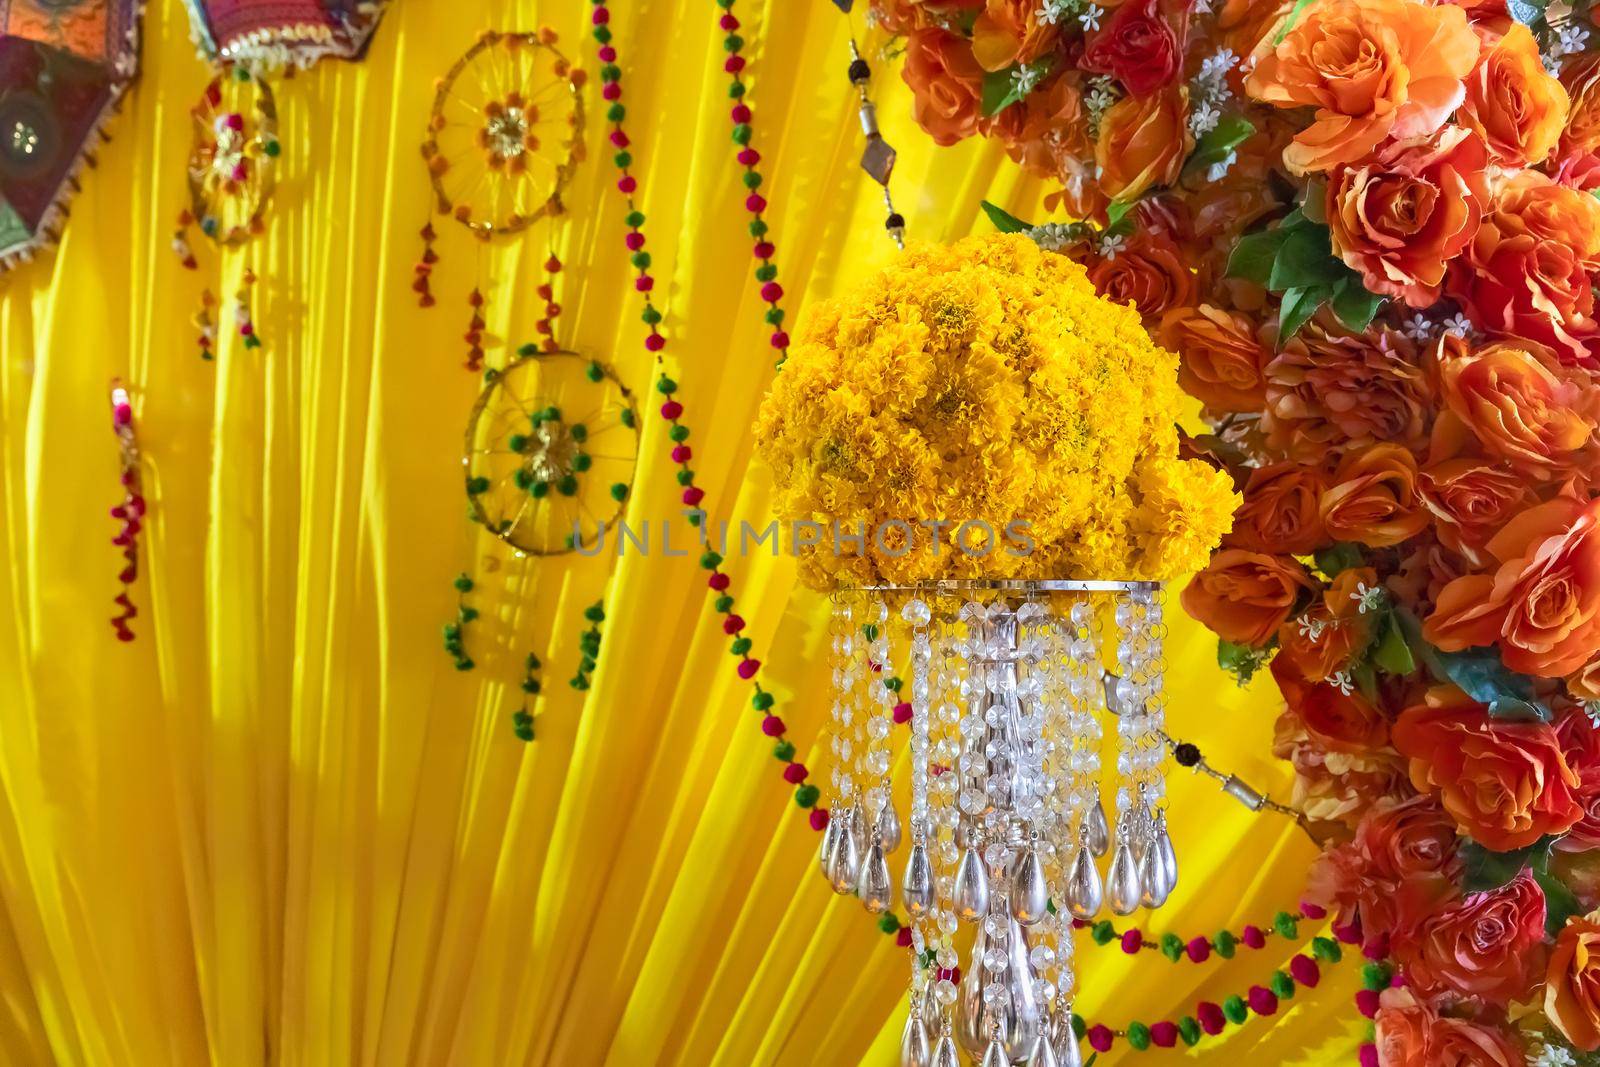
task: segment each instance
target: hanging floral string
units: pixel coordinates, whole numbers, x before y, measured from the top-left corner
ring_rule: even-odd
[[[451,656],[457,671],[473,670],[475,664],[465,649],[465,638],[467,625],[477,619],[479,614],[477,609],[468,604],[467,596],[475,587],[474,581],[465,571],[454,579],[453,585],[458,595],[457,618],[443,625],[444,649]]]
[[[538,675],[543,665],[536,654],[529,653],[525,661],[525,674],[520,686],[523,696],[522,705],[512,716],[515,735],[524,742],[532,742],[535,737],[535,719],[531,710],[532,704],[541,690],[541,682]]]
[[[111,543],[121,550],[125,563],[117,578],[122,588],[113,602],[121,611],[110,620],[119,641],[130,642],[135,636],[128,622],[138,614],[128,594],[137,577],[137,543],[146,509],[141,483],[138,445],[135,433],[130,396],[119,380],[113,380],[110,391],[113,430],[118,440],[120,463],[120,480],[124,494],[122,503],[110,508],[110,516],[121,524]]]
[[[601,637],[599,625],[605,618],[602,601],[597,601],[584,610],[584,618],[591,625],[579,636],[580,660],[578,670],[570,681],[571,687],[581,691],[590,688],[592,675],[596,667],[600,651]]]

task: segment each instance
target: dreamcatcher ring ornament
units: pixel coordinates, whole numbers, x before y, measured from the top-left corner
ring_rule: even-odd
[[[203,232],[222,247],[237,247],[259,232],[276,184],[276,164],[281,148],[277,135],[277,116],[274,97],[269,85],[246,66],[238,65],[219,73],[208,85],[200,101],[192,108],[193,138],[188,165],[189,213]]]
[[[528,33],[484,32],[438,81],[423,151],[439,213],[451,215],[481,239],[521,231],[539,219],[563,213],[561,195],[583,157],[583,105],[580,91],[586,77],[556,48],[554,31],[542,29]]]
[[[470,518],[516,550],[538,556],[558,555],[600,541],[605,526],[615,524],[625,510],[638,451],[639,418],[632,394],[610,366],[569,351],[540,352],[526,345],[505,369],[488,372],[486,383],[470,414],[465,439],[463,462]]]

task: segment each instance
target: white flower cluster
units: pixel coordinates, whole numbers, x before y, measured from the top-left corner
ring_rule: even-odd
[[[1041,24],[1056,25],[1074,20],[1083,9],[1083,0],[1042,0],[1040,7],[1035,11],[1035,16]]]
[[[1025,232],[1043,251],[1058,252],[1078,239],[1080,224],[1047,223],[1032,227]]]
[[[1191,108],[1189,122],[1191,131],[1197,139],[1214,129],[1220,120],[1223,108],[1233,95],[1227,84],[1227,76],[1238,63],[1238,58],[1231,49],[1223,48],[1205,59],[1190,85],[1190,98]]]
[[[1445,334],[1452,334],[1468,340],[1474,339],[1477,335],[1470,321],[1464,314],[1459,312],[1442,320],[1435,320],[1420,311],[1401,323],[1401,332],[1410,339],[1419,344],[1423,344]]]
[[[1088,117],[1091,137],[1097,136],[1098,128],[1103,115],[1118,99],[1114,81],[1110,76],[1101,75],[1090,79],[1088,83],[1089,91],[1084,102]]]
[[[1581,24],[1575,12],[1571,17],[1551,27],[1547,33],[1541,34],[1541,55],[1546,70],[1553,76],[1559,76],[1562,58],[1582,52],[1587,49],[1590,33],[1589,28]]]

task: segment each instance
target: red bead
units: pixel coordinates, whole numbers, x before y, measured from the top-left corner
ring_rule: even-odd
[[[1353,918],[1347,923],[1342,925],[1336,922],[1332,927],[1332,931],[1337,939],[1344,944],[1357,944],[1361,939],[1362,935],[1361,926],[1358,918]]]
[[[708,586],[712,589],[718,591],[725,590],[730,585],[730,580],[727,574],[720,572],[715,572],[708,578]]]
[[[637,183],[633,176],[629,175],[625,175],[617,181],[617,186],[620,191],[626,194],[631,194],[637,189]]]
[[[1196,937],[1187,943],[1185,950],[1188,957],[1192,962],[1203,963],[1211,955],[1211,945],[1204,937]]]
[[[741,679],[748,680],[754,677],[759,670],[761,665],[761,661],[752,658],[743,660],[738,664],[737,672]]]
[[[536,287],[536,295],[541,299],[548,301],[553,298],[553,288],[549,283],[545,283]]]
[[[760,292],[762,300],[770,304],[778,302],[781,298],[783,294],[783,288],[776,282],[767,282],[762,287]]]
[[[790,337],[785,331],[775,331],[771,337],[771,346],[778,349],[786,349],[789,345]]]
[[[729,614],[724,620],[723,627],[725,634],[732,635],[738,633],[744,629],[746,624],[742,617],[736,614]]]
[[[646,337],[644,345],[647,351],[656,352],[664,348],[665,344],[665,337],[660,334],[652,334]]]
[[[624,131],[620,129],[615,129],[610,135],[610,140],[614,147],[621,148],[627,147],[629,143],[629,139]]]
[[[609,23],[609,10],[603,6],[596,6],[593,11],[592,18],[593,25],[603,25]]]
[[[636,251],[643,247],[645,243],[645,238],[643,233],[638,231],[633,231],[628,234],[625,239],[626,246],[632,251]]]
[[[1304,955],[1297,955],[1290,960],[1289,971],[1292,978],[1300,985],[1307,988],[1314,988],[1320,982],[1320,969],[1312,957]]]
[[[762,724],[763,733],[769,736],[782,736],[786,731],[786,727],[782,719],[776,716],[769,715],[764,718]]]
[[[1127,954],[1136,954],[1141,948],[1143,941],[1141,931],[1137,928],[1131,928],[1121,936],[1121,949]]]
[[[1315,921],[1325,918],[1327,914],[1326,909],[1316,904],[1309,902],[1302,902],[1300,909],[1302,916],[1307,919]]]
[[[558,258],[552,254],[545,262],[544,269],[549,273],[557,273],[562,269],[562,265]]]
[[[748,211],[752,213],[758,214],[767,208],[767,201],[760,194],[752,193],[746,198],[745,205]]]
[[[799,784],[805,780],[808,772],[805,766],[799,763],[790,763],[784,768],[783,775],[784,779],[791,784]]]
[[[894,707],[892,715],[893,721],[897,724],[904,724],[910,721],[913,711],[912,706],[906,702],[901,702]]]
[[[608,82],[603,85],[602,90],[602,98],[608,101],[616,101],[621,95],[620,82]]]
[[[683,407],[677,400],[669,400],[661,406],[660,412],[663,418],[670,421],[679,418],[683,412]]]
[[[648,292],[653,289],[653,278],[648,275],[640,275],[635,280],[635,286],[637,291]]]
[[[910,927],[906,926],[901,926],[896,933],[896,945],[903,948],[912,946],[912,932]]]
[[[1375,1017],[1379,1007],[1380,995],[1378,991],[1366,989],[1360,989],[1356,994],[1354,999],[1359,1012],[1368,1019]]]
[[[743,57],[738,55],[732,55],[725,61],[724,68],[725,72],[730,73],[737,73],[743,70],[745,65],[745,61]]]
[[[776,250],[774,246],[771,242],[763,241],[757,243],[753,249],[753,253],[754,257],[763,260],[770,259]]]
[[[830,820],[829,810],[819,807],[811,809],[809,816],[810,825],[813,830],[820,832],[826,828]]]
[[[1208,1035],[1215,1035],[1221,1032],[1226,1024],[1226,1018],[1219,1005],[1206,1001],[1198,1004],[1196,1010],[1196,1017],[1202,1028]]]
[[[720,28],[727,32],[731,32],[737,29],[740,25],[736,17],[729,13],[724,13],[719,20],[719,24]]]
[[[611,63],[615,61],[617,54],[615,48],[610,45],[604,45],[598,51],[598,57],[602,63]]]
[[[1158,1021],[1149,1027],[1152,1042],[1158,1047],[1165,1048],[1170,1048],[1174,1046],[1179,1035],[1177,1026],[1169,1021]]]
[[[1103,1053],[1108,1052],[1112,1046],[1114,1038],[1113,1032],[1103,1024],[1096,1024],[1088,1029],[1086,1036],[1091,1047],[1098,1052]]]
[[[692,457],[692,451],[689,446],[682,444],[678,444],[672,449],[671,458],[674,463],[681,464],[687,463]]]
[[[1380,1067],[1381,1062],[1376,1046],[1371,1043],[1365,1043],[1358,1048],[1358,1058],[1360,1067]]]
[[[761,157],[758,151],[753,148],[746,147],[739,152],[737,158],[740,164],[747,167],[752,167],[758,163]]]
[[[689,507],[697,507],[703,498],[704,494],[704,490],[697,486],[689,486],[684,489],[681,498],[683,503]]]
[[[1264,987],[1258,985],[1251,987],[1248,992],[1247,999],[1251,1011],[1260,1016],[1270,1016],[1276,1012],[1279,1005],[1277,996],[1269,990]]]
[[[730,117],[733,122],[737,124],[748,123],[752,116],[750,108],[745,103],[738,103],[730,110]]]
[[[1262,949],[1265,945],[1265,934],[1260,928],[1253,925],[1246,925],[1243,929],[1241,939],[1246,946],[1253,949]]]

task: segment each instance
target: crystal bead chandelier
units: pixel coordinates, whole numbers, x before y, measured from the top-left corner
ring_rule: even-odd
[[[913,926],[910,1013],[902,1044],[902,1067],[960,1067],[962,1054],[983,1066],[1075,1067],[1083,1061],[1070,1023],[1075,984],[1071,920],[1159,907],[1176,886],[1177,866],[1164,817],[1162,595],[1160,583],[1093,581],[947,581],[837,592],[832,617],[831,818],[822,842],[820,868],[836,893],[857,895],[869,912],[886,912],[898,897]],[[893,795],[893,722],[909,720],[909,818],[904,833]],[[1108,713],[1117,723],[1116,770],[1111,823],[1102,802],[1101,761],[1103,723]],[[909,663],[909,683],[897,681],[891,663]],[[970,949],[962,959],[963,928],[971,928]]]

